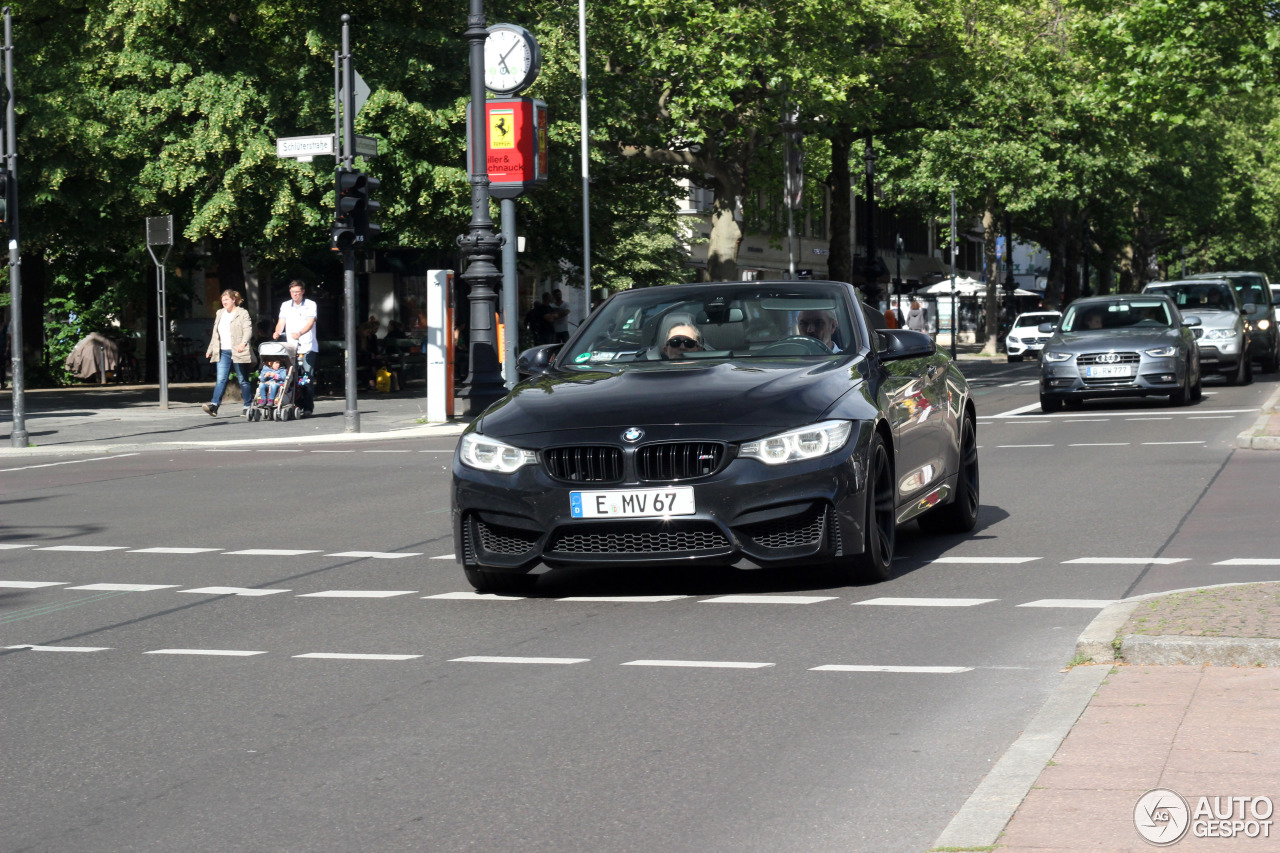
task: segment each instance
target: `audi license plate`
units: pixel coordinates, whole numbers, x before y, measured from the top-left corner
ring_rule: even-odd
[[[618,490],[581,492],[575,491],[570,493],[572,518],[655,518],[679,515],[692,515],[695,511],[694,488],[690,486],[656,489]]]
[[[1085,374],[1086,378],[1107,378],[1130,377],[1134,375],[1135,367],[1130,365],[1093,365],[1085,368]]]

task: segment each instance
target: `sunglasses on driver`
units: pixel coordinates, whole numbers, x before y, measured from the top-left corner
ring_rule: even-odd
[[[672,336],[666,343],[667,348],[691,350],[699,348],[702,345],[696,340],[686,336]]]

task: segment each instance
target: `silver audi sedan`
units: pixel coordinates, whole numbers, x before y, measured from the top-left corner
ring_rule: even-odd
[[[1171,405],[1183,405],[1201,398],[1201,377],[1199,355],[1192,328],[1200,324],[1198,317],[1183,318],[1173,301],[1165,295],[1137,294],[1082,298],[1069,305],[1056,329],[1046,324],[1039,328],[1053,333],[1044,347],[1041,359],[1040,399],[1042,411],[1050,414],[1067,406],[1077,407],[1087,398],[1167,395]]]

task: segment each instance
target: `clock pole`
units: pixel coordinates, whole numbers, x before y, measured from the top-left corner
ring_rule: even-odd
[[[472,202],[472,216],[468,233],[458,237],[459,250],[466,260],[466,271],[459,277],[469,285],[469,373],[457,396],[467,400],[465,415],[476,416],[506,393],[500,370],[495,326],[496,286],[502,277],[497,263],[502,243],[495,231],[489,213],[490,196],[486,157],[484,60],[484,45],[488,35],[483,0],[470,0],[467,30],[464,34],[469,43],[470,89],[472,106],[468,130],[472,160],[470,175]],[[513,329],[513,318],[507,318]]]

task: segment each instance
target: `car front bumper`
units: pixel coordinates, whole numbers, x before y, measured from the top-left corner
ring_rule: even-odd
[[[466,566],[492,571],[529,572],[538,566],[592,568],[627,566],[726,565],[745,559],[762,566],[820,562],[860,551],[864,540],[866,449],[871,432],[868,424],[858,424],[841,451],[819,458],[770,467],[753,459],[732,458],[712,476],[674,483],[694,488],[694,514],[659,518],[573,518],[570,493],[656,488],[656,482],[569,483],[553,479],[541,463],[527,465],[510,475],[479,471],[454,460],[452,515],[456,556]]]
[[[1056,364],[1043,363],[1041,372],[1040,391],[1042,396],[1072,399],[1166,395],[1176,392],[1184,383],[1186,366],[1176,358],[1145,358],[1136,365],[1136,376],[1096,379],[1086,377],[1082,368],[1073,361]]]

